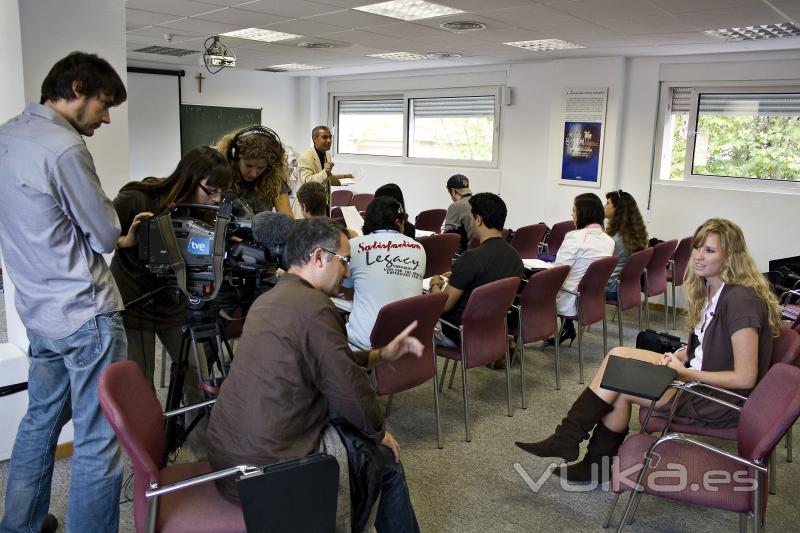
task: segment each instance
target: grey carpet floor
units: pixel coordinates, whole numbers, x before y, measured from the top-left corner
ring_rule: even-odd
[[[480,368],[472,369],[467,373],[471,402],[472,442],[465,442],[460,371],[452,388],[444,388],[441,397],[441,418],[444,449],[436,448],[432,385],[428,384],[398,395],[394,399],[387,426],[399,442],[412,498],[422,532],[466,532],[598,531],[614,495],[603,486],[590,490],[564,490],[556,477],[546,480],[537,491],[531,490],[517,471],[522,468],[534,482],[547,470],[551,462],[524,453],[513,445],[514,440],[536,440],[548,436],[584,387],[578,384],[577,344],[561,350],[562,388],[557,392],[554,385],[554,351],[539,344],[531,344],[526,349],[528,409],[520,409],[519,367],[514,364],[512,377],[514,417],[507,417],[505,372]],[[645,496],[629,531],[711,532],[736,531],[739,517],[731,513],[707,509]],[[800,486],[800,451],[795,443],[794,451],[797,461],[786,463],[786,451],[781,443],[777,450],[777,494],[770,497],[766,520],[767,531],[800,531],[797,497]],[[60,518],[64,518],[69,477],[69,459],[57,462],[50,510]],[[584,337],[587,380],[592,376],[603,355],[601,328],[595,325]],[[121,504],[121,532],[134,532],[131,502]],[[625,316],[626,345],[632,345],[636,328]],[[5,488],[8,466],[7,462],[0,464],[0,487]],[[615,344],[616,324],[609,322],[609,343]],[[714,442],[733,451],[732,444]],[[618,508],[616,522],[621,514],[624,498]],[[638,424],[632,423],[631,431],[638,431]],[[656,327],[661,315],[654,314]],[[131,468],[126,464],[126,477]]]

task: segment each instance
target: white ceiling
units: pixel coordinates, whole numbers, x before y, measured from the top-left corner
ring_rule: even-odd
[[[461,14],[407,22],[350,9],[369,4],[374,0],[126,0],[126,28],[128,57],[130,65],[198,65],[204,41],[210,36],[251,26],[301,35],[300,39],[271,43],[223,37],[221,41],[236,51],[238,68],[259,69],[279,64],[304,63],[325,68],[301,73],[319,76],[423,68],[511,63],[546,58],[570,58],[612,56],[626,57],[791,49],[800,49],[800,37],[743,42],[727,42],[705,35],[703,30],[800,21],[800,0],[441,0],[436,2],[465,11]],[[582,49],[542,52],[534,52],[501,44],[505,42],[535,39],[560,39],[587,46]],[[366,57],[371,54],[403,51],[416,53],[449,52],[461,54],[461,59],[399,62]],[[199,53],[180,57],[133,52],[150,44],[195,50]],[[440,23],[466,20],[484,22],[486,30],[456,33],[439,28]],[[333,49],[308,49],[295,46],[304,40],[335,44]]]

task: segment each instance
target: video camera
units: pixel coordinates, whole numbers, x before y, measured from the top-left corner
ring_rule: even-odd
[[[251,212],[234,214],[233,210],[237,200],[232,193],[225,193],[219,206],[195,204],[176,204],[165,212],[148,220],[139,235],[139,255],[149,271],[158,277],[175,278],[178,287],[187,297],[202,301],[214,300],[224,280],[233,286],[252,286],[255,291],[263,282],[274,278],[275,270],[282,265],[282,248],[293,221],[289,217],[275,213],[261,213],[253,217]],[[201,211],[215,214],[213,223],[189,216],[172,216],[179,211],[197,214]]]

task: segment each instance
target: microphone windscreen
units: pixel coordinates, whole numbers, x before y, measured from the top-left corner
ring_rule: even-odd
[[[284,214],[270,211],[265,211],[255,215],[252,224],[252,235],[255,240],[268,249],[285,245],[289,233],[294,225],[294,219]]]

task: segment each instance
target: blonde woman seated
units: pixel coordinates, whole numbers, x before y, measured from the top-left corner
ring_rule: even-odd
[[[693,250],[685,281],[688,294],[688,320],[692,330],[687,348],[673,353],[661,354],[639,349],[620,347],[612,349],[608,354],[645,361],[675,369],[679,380],[687,382],[697,381],[747,394],[765,374],[770,363],[772,342],[780,328],[780,315],[777,302],[747,249],[741,228],[726,219],[710,219],[695,231],[692,243]],[[542,441],[530,443],[516,442],[517,447],[541,457],[558,457],[567,462],[577,460],[580,443],[593,431],[586,455],[581,462],[560,469],[560,474],[571,481],[590,481],[594,465],[600,465],[604,457],[615,456],[628,431],[632,403],[649,406],[650,401],[599,388],[607,361],[606,357],[589,386],[578,398],[553,434]],[[738,421],[738,412],[703,398],[685,394],[679,398],[674,420],[718,428],[734,427]],[[656,416],[666,417],[675,397],[675,390],[668,390],[657,403]]]

